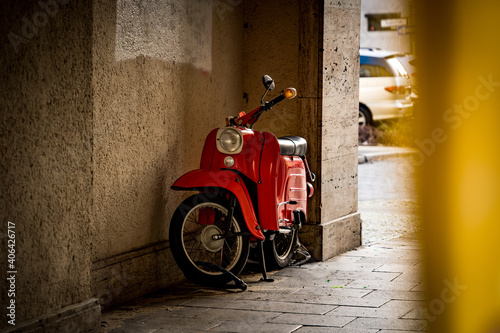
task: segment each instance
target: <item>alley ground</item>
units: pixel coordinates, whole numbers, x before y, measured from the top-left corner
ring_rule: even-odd
[[[361,214],[363,225],[363,245],[368,245],[399,236],[409,232],[416,232],[420,225],[417,214],[417,199],[414,167],[410,156],[375,160],[358,166],[358,209]]]
[[[291,267],[271,273],[274,283],[259,282],[260,275],[248,275],[243,277],[249,286],[247,292],[237,292],[209,289],[186,283],[142,299],[102,315],[103,332],[123,333],[208,332],[287,332],[309,333],[340,332],[358,333],[421,332],[426,330],[428,316],[421,273],[423,258],[417,235],[418,220],[415,214],[416,207],[413,180],[413,170],[408,157],[399,157],[359,165],[359,208],[363,221],[364,246],[337,256],[325,262],[311,262],[300,267]]]

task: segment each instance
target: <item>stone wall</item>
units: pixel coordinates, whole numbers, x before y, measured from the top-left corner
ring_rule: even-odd
[[[0,10],[0,35],[3,39],[0,78],[2,85],[0,92],[1,113],[0,130],[0,237],[0,256],[1,304],[2,312],[0,328],[13,327],[7,324],[6,308],[8,302],[15,300],[15,322],[17,327],[25,321],[45,315],[92,297],[90,272],[92,239],[91,225],[92,205],[93,103],[92,98],[92,44],[91,7],[79,2],[59,1],[47,6],[45,2],[3,1]],[[7,265],[7,221],[15,223],[15,263],[8,269],[15,272],[15,297],[8,297],[5,289]],[[91,312],[100,307],[95,302],[90,304]],[[99,317],[94,317],[90,328]]]

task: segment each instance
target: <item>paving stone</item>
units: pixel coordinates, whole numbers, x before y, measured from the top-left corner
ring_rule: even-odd
[[[315,287],[304,287],[293,293],[295,295],[314,295],[323,296],[344,297],[358,297],[360,298],[364,296],[369,294],[373,290],[361,289],[337,288],[332,287],[328,286],[319,288]]]
[[[166,311],[168,316],[172,317],[193,318],[194,318],[203,313],[208,311],[210,309],[202,308],[187,307],[179,306],[175,306],[164,311]]]
[[[397,330],[381,330],[377,333],[424,333],[428,331],[419,331]]]
[[[402,273],[382,272],[372,272],[374,271],[366,272],[345,271],[341,270],[331,274],[330,276],[335,278],[355,280],[357,279],[364,280],[377,280],[390,281],[398,277]]]
[[[404,273],[408,272],[412,273],[417,272],[421,272],[421,269],[412,264],[383,264],[375,269],[374,272],[389,272]]]
[[[203,322],[197,321],[190,319],[178,317],[171,317],[164,311],[157,311],[143,317],[137,317],[124,321],[123,326],[109,331],[112,333],[153,333],[160,329],[168,329],[172,332],[182,332],[187,330],[200,331],[208,330],[221,324],[223,321],[213,320],[207,320]]]
[[[342,327],[357,318],[352,316],[348,317],[349,316],[323,315],[305,315],[287,314],[283,314],[270,321],[274,323],[295,324],[299,324],[309,326],[321,326]]]
[[[405,319],[423,319],[427,320],[427,319],[432,317],[427,308],[423,307],[421,308],[416,308],[412,310],[406,314],[401,318]]]
[[[397,249],[378,247],[377,248],[373,247],[366,247],[354,250],[342,255],[347,256],[364,257],[393,258],[399,258],[404,256],[410,254],[417,252],[418,251],[411,250]]]
[[[418,285],[411,289],[411,291],[427,291],[427,288],[424,283],[419,283]]]
[[[243,298],[233,301],[236,302],[251,301],[270,302],[274,301],[285,302],[288,304],[297,304],[301,303],[305,304],[328,305],[343,305],[367,307],[378,307],[389,301],[391,299],[366,299],[358,297],[341,296],[343,295],[333,293],[320,295],[314,294],[297,294],[285,295],[263,294],[260,298],[258,294],[246,294],[242,296]],[[282,311],[286,313],[291,311]]]
[[[246,323],[238,322],[225,322],[218,326],[211,329],[210,332],[229,332],[240,333],[238,332],[246,333],[250,332],[261,333],[285,333],[296,332],[297,329],[301,327],[301,325],[292,325],[286,324],[270,323],[258,324],[254,325]]]
[[[370,272],[383,265],[382,263],[359,263],[353,262],[355,263],[347,263],[340,265],[342,266],[331,267],[336,269],[330,271],[335,271],[339,270],[344,271],[365,272]],[[328,268],[328,265],[323,267]]]
[[[325,327],[319,327],[305,326],[293,332],[296,333],[375,333],[380,331],[377,329],[345,329],[341,328]]]
[[[422,260],[419,256],[418,258],[408,257],[405,255],[401,256],[389,257],[360,257],[356,263],[372,263],[376,262],[382,264],[401,264],[414,265],[419,263]]]
[[[370,318],[357,318],[345,326],[344,328],[349,329],[364,329],[368,328],[373,329],[378,329],[407,330],[416,330],[416,331],[424,329],[427,325],[427,322],[423,320],[401,319]]]
[[[352,306],[365,307],[379,307],[389,301],[388,299],[367,299],[355,297],[345,297],[337,296],[339,297],[331,296],[317,296],[313,302],[317,304],[323,304]]]
[[[347,285],[346,288],[358,288],[358,289],[362,288],[380,290],[396,290],[409,291],[416,287],[419,284],[416,282],[390,282],[384,281],[362,280],[355,280]]]
[[[426,300],[426,296],[424,292],[420,291],[411,291],[389,290],[374,290],[362,298],[366,299],[383,299],[400,300],[417,301],[421,301]]]
[[[381,309],[405,309],[409,310],[406,312],[408,312],[413,309],[418,309],[425,308],[428,302],[422,301],[398,300],[392,300],[388,302],[381,306]]]
[[[297,303],[273,301],[247,300],[230,300],[223,298],[199,298],[187,303],[186,306],[203,307],[225,309],[236,309],[245,310],[264,311],[288,313],[319,314],[323,314],[333,310],[335,306],[325,304]]]
[[[391,281],[398,282],[422,282],[423,278],[423,273],[419,270],[415,270],[417,271],[406,271],[404,272],[394,279]]]
[[[281,315],[281,313],[271,312],[260,312],[248,310],[220,309],[208,309],[204,308],[205,311],[198,313],[196,316],[192,317],[195,320],[205,321],[212,320],[221,321],[244,322],[250,324],[255,324],[260,323],[260,324],[271,321],[273,319]]]
[[[406,314],[411,310],[404,308],[375,308],[361,307],[343,306],[339,306],[324,316],[336,315],[334,316],[348,316],[361,317],[384,318],[391,318],[395,319],[403,317]],[[407,318],[410,319],[422,319],[420,318]]]

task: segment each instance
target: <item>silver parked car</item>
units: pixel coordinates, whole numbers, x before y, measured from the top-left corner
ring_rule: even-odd
[[[359,125],[372,124],[374,121],[401,117],[407,115],[411,115],[413,111],[413,104],[411,96],[412,91],[410,77],[398,58],[401,54],[397,52],[368,48],[362,48],[360,51],[360,80],[359,103]]]

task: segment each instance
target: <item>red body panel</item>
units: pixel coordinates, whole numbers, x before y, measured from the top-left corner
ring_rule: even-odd
[[[220,152],[217,148],[217,129],[212,130],[206,138],[199,170],[192,171],[179,178],[171,187],[175,190],[197,190],[204,191],[208,188],[225,188],[236,196],[241,207],[246,224],[252,235],[259,239],[265,239],[261,229],[270,230],[279,230],[279,226],[291,225],[293,221],[293,211],[297,209],[302,210],[306,215],[307,207],[307,184],[304,164],[301,157],[281,156],[279,142],[272,133],[255,131],[242,127],[236,127],[241,131],[243,138],[243,146],[240,153],[228,155]],[[235,164],[231,167],[225,166],[224,162],[225,156],[232,156]],[[278,212],[279,203],[291,200],[298,201],[297,205],[281,205]],[[204,223],[211,223],[209,215]],[[244,182],[253,188],[250,192]],[[253,207],[255,202],[258,207]],[[258,222],[256,215],[258,210]],[[239,175],[244,175],[246,179]]]
[[[247,226],[250,233],[255,237],[259,239],[264,239],[264,237],[257,221],[254,208],[249,194],[244,184],[238,175],[231,171],[221,170],[204,170],[198,169],[185,174],[175,181],[171,188],[175,190],[199,190],[201,191],[208,188],[211,188],[211,192],[216,190],[216,188],[223,188],[233,193],[236,197],[239,203]]]
[[[279,144],[277,139],[272,133],[262,132],[264,136],[264,149],[262,152],[261,171],[261,184],[258,185],[257,189],[259,213],[259,221],[263,229],[272,230],[279,230],[277,208],[279,203],[277,194],[278,188],[278,171],[280,168],[281,160]]]

